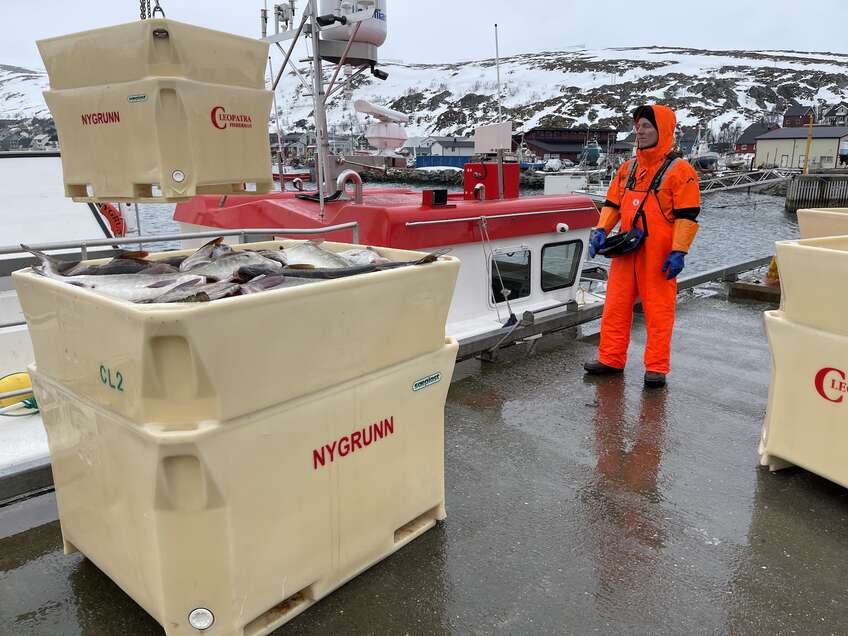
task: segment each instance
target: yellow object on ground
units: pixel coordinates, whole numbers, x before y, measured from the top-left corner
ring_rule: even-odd
[[[848,236],[777,242],[777,257],[781,275],[782,299],[781,310],[766,312],[765,324],[773,360],[772,380],[760,447],[761,463],[775,470],[791,465],[797,465],[842,485],[848,487],[848,429],[844,426],[848,420],[848,328],[844,317],[848,303],[842,290],[848,271]]]
[[[181,201],[199,194],[236,194],[245,191],[246,183],[254,184],[252,192],[264,193],[273,189],[267,124],[273,94],[263,84],[269,43],[158,18],[39,41],[38,45],[51,82],[51,89],[43,94],[56,124],[61,150],[66,195],[80,201]]]
[[[0,394],[32,388],[32,383],[29,374],[25,372],[20,372],[0,377]],[[0,399],[0,408],[13,405],[33,396],[33,393],[17,396],[12,398]]]
[[[31,330],[37,366],[31,369],[49,440],[65,552],[80,550],[155,618],[170,636],[198,634],[191,623],[212,624],[215,636],[261,636],[271,632],[350,579],[444,519],[444,406],[459,346],[443,333],[459,265],[457,259],[444,257],[437,262],[193,305],[133,305],[22,271],[12,275]],[[379,249],[390,260],[417,260],[423,253]],[[244,246],[253,249],[279,246],[279,242]],[[338,252],[351,246],[325,243]]]
[[[769,268],[767,274],[767,280],[772,281],[778,282],[780,278],[779,269],[776,257],[773,257],[770,263]]]

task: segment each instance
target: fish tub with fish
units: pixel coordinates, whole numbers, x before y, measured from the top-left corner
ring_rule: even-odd
[[[195,625],[213,622],[215,635],[266,634],[444,518],[443,411],[458,346],[445,336],[445,323],[459,267],[456,258],[379,248],[380,263],[407,264],[324,280],[324,263],[300,264],[316,280],[205,302],[133,302],[27,269],[12,275],[31,332],[36,361],[31,371],[48,436],[65,551],[80,550],[162,624],[168,636],[197,633]],[[234,247],[236,251],[284,251],[295,255],[308,241],[274,241]],[[184,275],[233,255],[204,255]],[[325,242],[325,252],[349,252],[353,246]],[[90,267],[107,263],[80,263],[79,276],[91,275]],[[150,260],[175,259],[174,252],[150,256]],[[227,269],[215,283],[234,283]],[[176,262],[198,254],[176,253]]]

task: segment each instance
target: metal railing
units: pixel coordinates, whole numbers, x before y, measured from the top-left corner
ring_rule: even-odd
[[[35,244],[28,245],[29,248],[39,251],[62,250],[70,250],[79,249],[82,261],[88,258],[88,248],[95,247],[172,241],[233,236],[240,236],[240,243],[247,242],[247,236],[284,235],[294,236],[307,235],[320,235],[351,229],[352,233],[352,243],[359,244],[359,222],[350,222],[343,224],[318,228],[302,228],[298,229],[284,228],[259,228],[235,230],[228,230],[147,236],[116,239],[97,239],[75,242],[59,242]],[[29,251],[19,246],[1,246],[0,255],[17,254],[25,254]],[[0,329],[26,325],[25,321],[0,323]],[[16,269],[27,267],[25,263],[17,262]]]
[[[702,179],[700,183],[700,189],[703,194],[756,187],[779,183],[787,181],[792,177],[793,171],[785,169],[767,169],[750,172],[746,172]]]
[[[510,213],[498,215],[489,215],[438,220],[424,221],[406,222],[405,226],[410,227],[470,222],[474,222],[504,219],[531,216],[538,216],[561,213],[592,211],[598,211],[593,207],[587,207],[583,208],[578,208],[559,210],[538,211],[530,212]]]
[[[68,242],[57,242],[34,244],[27,245],[30,249],[41,251],[80,249],[81,259],[86,261],[89,247],[104,247],[198,239],[236,236],[240,237],[240,243],[246,243],[248,236],[283,235],[293,236],[308,235],[320,235],[351,229],[352,233],[352,240],[354,244],[359,244],[359,222],[351,222],[343,224],[316,228],[256,228],[233,230],[222,230],[119,238],[107,238]],[[0,255],[19,254],[27,254],[29,250],[19,245],[13,246],[0,246]]]

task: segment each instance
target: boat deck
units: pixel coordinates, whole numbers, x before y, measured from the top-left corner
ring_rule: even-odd
[[[770,361],[762,324],[763,303],[735,302],[701,292],[680,302],[670,386],[665,390],[644,392],[639,351],[644,343],[643,329],[637,320],[632,363],[623,378],[585,380],[579,364],[595,352],[592,337],[553,336],[545,340],[528,359],[519,346],[509,350],[498,365],[463,362],[449,394],[446,415],[447,521],[369,570],[279,630],[278,634],[743,634],[844,634],[847,579],[842,571],[848,538],[848,491],[797,468],[773,474],[758,466],[757,448],[770,380]],[[80,554],[64,557],[52,493],[0,509],[0,634],[162,635],[161,627]]]

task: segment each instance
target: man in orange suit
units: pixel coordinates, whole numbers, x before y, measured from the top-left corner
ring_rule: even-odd
[[[634,112],[637,146],[636,156],[620,168],[610,185],[597,227],[593,229],[589,251],[592,258],[598,254],[612,258],[602,323],[598,359],[583,365],[587,373],[596,375],[621,373],[626,364],[634,306],[638,297],[642,303],[648,335],[644,358],[645,370],[644,382],[647,387],[664,387],[670,368],[670,351],[677,291],[676,278],[684,267],[684,259],[698,231],[697,217],[700,211],[700,194],[697,174],[689,163],[672,154],[676,117],[670,108],[660,105],[638,107]],[[620,223],[620,233],[614,236],[609,233]]]

